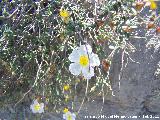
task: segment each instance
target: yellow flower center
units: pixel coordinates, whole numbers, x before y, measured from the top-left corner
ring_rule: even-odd
[[[66,10],[61,10],[60,12],[60,16],[65,18],[69,17],[69,12]]]
[[[67,120],[72,120],[72,115],[69,114],[67,117]]]
[[[36,104],[34,107],[35,110],[38,111],[40,110],[40,104]]]
[[[65,91],[67,91],[71,88],[70,87],[69,85],[64,85],[64,87],[63,87]]]
[[[70,110],[66,109],[68,108],[64,108],[63,112],[66,113]]]
[[[79,61],[80,65],[84,67],[88,65],[89,64],[89,60],[87,55],[82,55],[81,57],[80,55],[80,60]]]

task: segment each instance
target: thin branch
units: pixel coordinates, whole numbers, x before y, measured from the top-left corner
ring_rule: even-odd
[[[79,113],[84,103],[84,101],[87,96],[89,84],[89,79],[87,79],[87,83],[86,87],[85,96],[84,96],[81,104],[79,108],[78,113]]]
[[[29,90],[25,93],[24,94],[22,98],[16,103],[14,107],[16,107],[25,97],[34,87],[36,84],[39,78],[39,74],[42,66],[42,61],[40,65],[38,64],[39,66],[38,65],[38,70],[36,76],[36,78],[33,84]],[[38,61],[36,62],[38,63]]]

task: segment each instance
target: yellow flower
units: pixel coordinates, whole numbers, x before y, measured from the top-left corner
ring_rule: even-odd
[[[70,89],[70,86],[68,85],[64,85],[63,88],[66,92],[67,91]]]
[[[60,16],[64,18],[68,18],[69,16],[69,12],[66,10],[62,10],[64,9],[60,10]]]
[[[156,2],[155,2],[151,0],[150,0],[151,4],[150,5],[150,9],[154,10],[157,9],[157,6]]]
[[[66,109],[68,108],[64,108],[63,112],[66,113],[70,110]]]
[[[157,9],[157,5],[155,1],[156,0],[143,0],[146,2],[146,6],[150,6],[150,9],[154,10]]]

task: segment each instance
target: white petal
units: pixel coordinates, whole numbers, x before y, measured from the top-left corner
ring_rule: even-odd
[[[94,76],[94,68],[90,67],[90,70],[89,67],[85,67],[87,68],[83,68],[82,71],[83,75],[85,79],[92,79],[90,78]]]
[[[44,112],[44,109],[41,109],[37,112],[42,113]]]
[[[73,115],[72,114],[69,110],[66,114],[66,117],[69,116]]]
[[[99,66],[100,65],[100,61],[98,55],[93,53],[89,55],[90,59],[90,66],[94,66],[92,67],[96,66]]]
[[[34,100],[33,104],[36,105],[34,104],[39,104],[37,99],[35,100]]]
[[[66,119],[66,114],[63,114],[63,119]]]
[[[33,105],[30,105],[30,109],[32,110],[33,113]]]
[[[68,113],[63,114],[63,118],[67,120],[67,117],[71,115],[72,115],[70,111],[66,112]]]
[[[76,116],[73,112],[72,115],[72,119],[75,120]]]
[[[39,113],[43,113],[44,111],[44,103],[42,103],[41,102],[40,107]]]
[[[92,52],[92,48],[89,44],[84,46],[87,48],[87,52],[90,53]]]
[[[39,113],[42,113],[44,111],[40,109],[41,110],[36,111]]]
[[[149,2],[148,0],[145,5],[148,6],[152,5],[151,4],[150,0]]]
[[[78,48],[81,55],[85,54],[93,52],[92,51],[92,49],[90,45],[82,45]]]
[[[69,111],[65,113],[67,114],[65,115],[71,114],[71,112]]]
[[[74,116],[73,118],[72,116],[72,120],[75,120]]]
[[[33,107],[32,103],[30,106],[30,109],[34,108]]]
[[[41,108],[44,108],[44,103],[40,103]]]
[[[78,51],[79,55],[83,55],[87,54],[86,47],[85,49],[84,45],[81,45],[78,49]]]
[[[79,62],[79,56],[80,58],[79,53],[79,51],[76,47],[69,56],[70,57],[68,57],[71,62],[77,62],[75,63]]]
[[[34,110],[34,105],[31,105],[30,108],[34,114],[35,113],[37,112]]]
[[[32,111],[33,113],[37,113],[38,112],[33,109]]]
[[[69,71],[74,75],[79,75],[81,73],[81,69],[82,69],[80,65],[80,64],[75,63],[71,63],[69,67]]]

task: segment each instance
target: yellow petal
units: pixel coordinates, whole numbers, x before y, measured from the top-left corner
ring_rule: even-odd
[[[65,91],[67,91],[71,88],[70,87],[69,85],[64,85],[64,87],[63,87]]]
[[[69,17],[69,12],[66,10],[61,10],[60,12],[60,16],[65,18],[68,17]]]
[[[68,108],[64,108],[63,112],[66,113],[70,110],[66,109]]]
[[[157,9],[157,5],[156,2],[152,1],[151,2],[150,9],[154,10]]]

